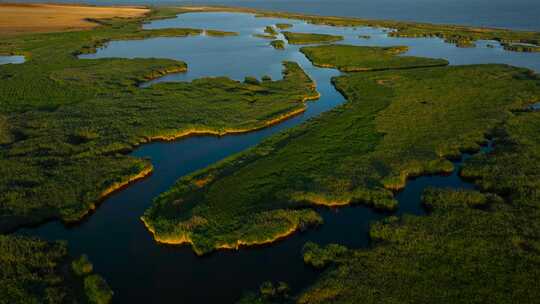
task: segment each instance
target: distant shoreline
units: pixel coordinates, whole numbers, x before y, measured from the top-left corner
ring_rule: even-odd
[[[466,26],[495,27],[519,30],[540,31],[540,2],[525,0],[508,1],[502,0],[461,0],[449,1],[437,0],[427,1],[369,0],[362,1],[342,0],[338,2],[327,0],[308,1],[304,0],[285,1],[279,0],[272,1],[252,0],[245,1],[239,0],[205,0],[201,1],[143,0],[87,0],[83,1],[69,0],[41,1],[37,0],[0,0],[0,2],[21,2],[28,3],[32,2],[63,3],[83,3],[93,5],[142,5],[165,6],[202,5],[217,5],[241,7],[249,7],[253,9],[273,11],[284,11],[307,14],[326,15],[353,17],[377,20],[397,20],[407,22],[416,21],[437,24],[457,24]]]

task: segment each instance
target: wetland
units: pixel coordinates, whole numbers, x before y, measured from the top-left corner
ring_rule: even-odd
[[[475,40],[475,48],[460,48],[441,37],[405,37],[360,22],[331,24],[281,16],[235,12],[196,12],[168,9],[152,14],[144,25],[115,20],[88,32],[48,34],[35,40],[14,38],[2,46],[3,53],[32,53],[29,62],[0,66],[5,82],[1,85],[4,109],[0,115],[3,175],[2,220],[5,238],[36,237],[49,241],[68,241],[50,249],[44,260],[62,260],[87,254],[94,272],[102,276],[114,292],[114,303],[151,302],[296,302],[303,303],[336,302],[362,298],[373,286],[340,286],[338,282],[373,282],[379,292],[393,273],[381,265],[398,265],[411,274],[404,285],[383,300],[400,299],[417,275],[443,290],[449,283],[433,273],[428,276],[409,261],[421,249],[432,266],[449,267],[450,263],[441,263],[439,247],[447,244],[461,260],[459,248],[476,239],[480,262],[501,251],[492,245],[509,238],[510,255],[500,255],[501,267],[490,273],[510,284],[521,281],[525,286],[513,295],[524,300],[526,287],[533,286],[535,275],[503,276],[517,256],[524,255],[519,267],[536,265],[536,226],[525,228],[536,217],[537,200],[529,195],[539,183],[534,169],[537,164],[536,112],[522,111],[539,100],[540,54],[509,51],[501,41]],[[428,242],[424,236],[439,222],[451,223],[438,232],[451,235],[453,228],[478,217],[463,230],[462,243]],[[512,231],[487,239],[467,231],[485,231],[494,225],[510,226],[500,218],[522,216],[524,222]],[[91,278],[70,289],[102,290],[99,279]],[[285,282],[291,289],[284,297],[265,282]],[[265,33],[281,41],[279,50],[256,36]],[[497,170],[505,179],[493,180],[490,170]],[[368,268],[369,277],[349,277]],[[47,49],[50,39],[65,47]],[[479,278],[467,272],[463,284]],[[257,291],[262,283],[266,288],[241,298],[245,291]],[[386,260],[381,260],[389,250],[397,253]],[[517,210],[508,200],[524,203]],[[500,292],[498,299],[503,302],[509,295]],[[424,299],[436,299],[436,289]],[[107,298],[107,289],[96,296]],[[411,294],[420,295],[421,285]]]

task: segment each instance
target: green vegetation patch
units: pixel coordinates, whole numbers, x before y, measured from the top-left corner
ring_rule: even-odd
[[[445,38],[445,42],[447,43],[454,44],[456,47],[461,48],[471,48],[476,47],[474,40],[468,37],[456,36],[458,37],[453,37]]]
[[[87,296],[88,302],[92,304],[107,304],[112,301],[113,293],[112,291],[106,282],[101,276],[97,275],[88,275],[84,280],[84,289]]]
[[[66,288],[66,278],[62,275],[61,268],[67,258],[67,249],[64,243],[49,243],[33,239],[29,239],[20,237],[0,235],[0,267],[1,271],[0,280],[0,294],[4,303],[39,303],[46,299],[52,303],[58,303],[67,302],[67,299],[74,297],[69,288]]]
[[[392,191],[403,187],[408,177],[429,173],[451,172],[454,166],[446,158],[459,155],[461,151],[478,149],[488,131],[510,116],[510,110],[524,107],[540,97],[539,81],[527,70],[501,65],[478,65],[398,70],[352,74],[334,79],[334,84],[348,99],[347,103],[300,126],[272,137],[256,147],[182,179],[169,191],[160,196],[145,213],[143,219],[158,241],[176,243],[192,243],[196,252],[204,253],[231,243],[254,243],[271,240],[298,228],[298,213],[301,209],[315,219],[314,210],[304,208],[318,204],[333,206],[362,203],[384,210],[394,210],[397,206]]]
[[[304,261],[311,266],[327,268],[312,286],[281,303],[492,303],[534,303],[540,295],[538,287],[540,258],[540,181],[538,175],[540,163],[540,112],[515,112],[494,130],[495,150],[488,154],[480,154],[466,161],[461,174],[478,184],[483,192],[469,190],[429,189],[423,193],[423,204],[431,209],[430,215],[422,217],[406,216],[402,218],[390,217],[383,221],[373,224],[370,233],[374,247],[366,250],[351,250],[339,245],[329,245],[323,248],[309,242],[304,249]],[[260,293],[248,296],[256,303],[272,303]]]
[[[100,200],[113,191],[150,173],[152,169],[149,161],[125,155],[137,146],[151,140],[170,140],[195,132],[221,135],[230,132],[244,132],[266,126],[304,109],[304,100],[318,96],[314,84],[296,63],[284,62],[284,79],[277,81],[266,81],[255,84],[243,83],[226,78],[206,78],[184,83],[160,83],[147,88],[139,88],[140,83],[170,73],[186,71],[186,63],[164,59],[107,59],[87,60],[77,59],[74,54],[93,49],[106,41],[159,35],[171,31],[177,36],[179,30],[141,30],[140,25],[145,19],[135,21],[113,20],[104,21],[102,26],[90,31],[32,35],[5,39],[0,47],[0,51],[24,53],[29,60],[17,66],[5,65],[0,68],[0,191],[0,231],[6,231],[24,224],[36,223],[51,218],[58,218],[67,221],[76,221],[91,211]],[[191,34],[191,30],[183,29],[182,33]]]
[[[184,28],[165,28],[163,29],[156,29],[146,30],[142,29],[138,30],[131,30],[126,32],[112,33],[110,37],[103,37],[97,38],[101,35],[97,35],[91,39],[88,43],[84,44],[78,49],[73,51],[74,55],[95,53],[99,47],[103,47],[104,45],[112,40],[140,40],[152,38],[167,37],[181,37],[196,36],[202,34],[204,31],[200,29]],[[118,26],[118,22],[108,21],[110,22],[100,22],[105,26],[109,26],[113,27]],[[50,35],[54,37],[54,34]]]
[[[275,36],[279,34],[277,30],[274,27],[270,26],[266,26],[264,30],[265,33],[272,36]]]
[[[322,34],[310,33],[297,33],[286,31],[283,32],[283,34],[289,43],[297,45],[305,44],[309,44],[328,43],[335,42],[343,40],[343,36],[335,35]]]
[[[422,198],[423,205],[430,210],[435,208],[448,208],[452,206],[452,204],[459,203],[467,206],[474,207],[485,207],[488,202],[488,198],[483,194],[479,192],[470,191],[464,190],[442,189],[433,188],[429,188],[424,191]]]
[[[285,42],[282,40],[274,40],[270,42],[270,45],[276,49],[281,50],[285,49]]]
[[[468,208],[458,197],[446,192],[452,197],[444,197],[445,202],[452,200],[453,208],[435,209],[432,215],[425,217],[407,216],[403,219],[373,224],[371,232],[376,247],[369,250],[352,250],[335,254],[332,246],[308,250],[305,254],[313,259],[325,261],[329,266],[316,283],[298,296],[295,303],[419,303],[484,303],[533,302],[540,295],[536,286],[540,273],[534,270],[540,263],[539,251],[527,250],[522,230],[527,228],[531,220],[537,220],[539,215],[523,217],[522,213],[503,203],[494,203],[489,211]],[[326,262],[328,255],[334,258]],[[539,235],[536,229],[535,236]]]
[[[345,303],[356,302],[379,303],[413,302],[474,303],[492,302],[497,303],[519,302],[528,303],[535,302],[540,294],[536,287],[540,274],[536,269],[540,263],[540,200],[538,195],[540,188],[538,174],[540,167],[540,112],[517,112],[502,125],[497,128],[495,134],[496,147],[494,153],[476,156],[466,162],[462,175],[474,180],[485,193],[475,191],[429,190],[424,194],[424,204],[431,206],[432,214],[427,217],[412,217],[375,224],[370,234],[377,244],[372,250],[350,250],[335,256],[332,246],[321,248],[311,244],[303,257],[333,265],[323,274],[316,284],[296,298],[296,303]]]
[[[214,30],[205,30],[204,32],[207,36],[216,37],[226,37],[233,36],[237,36],[240,34],[237,32],[226,31]]]
[[[488,156],[477,156],[469,159],[461,172],[462,177],[474,180],[480,187],[484,191],[496,193],[503,197],[509,198],[515,205],[525,208],[530,208],[538,203],[537,190],[540,186],[538,175],[540,168],[540,137],[537,133],[540,127],[540,112],[519,112],[503,126],[496,129],[494,133],[495,137],[495,151]],[[540,227],[535,226],[538,232]]]
[[[278,29],[283,30],[288,29],[293,27],[293,25],[288,23],[278,23],[275,25]]]
[[[66,243],[60,242],[48,242],[26,237],[0,235],[0,294],[2,303],[101,303],[105,304],[110,302],[110,297],[108,301],[93,302],[91,295],[83,290],[88,276],[100,281],[102,288],[110,290],[106,282],[99,276],[92,273],[92,265],[85,256],[73,261],[68,254]]]
[[[276,37],[275,35],[261,34],[253,34],[252,36],[257,38],[268,39],[275,39]]]
[[[93,269],[93,266],[86,255],[83,255],[76,259],[72,262],[72,269],[75,274],[79,276],[83,276],[92,273]]]
[[[510,43],[508,44],[503,44],[503,48],[506,50],[520,52],[540,52],[540,46],[535,45],[523,44]]]
[[[402,69],[436,66],[443,66],[448,64],[447,60],[439,59],[434,59],[419,57],[412,57],[396,56],[405,52],[409,49],[405,46],[383,47],[374,47],[343,45],[322,45],[320,46],[303,47],[299,50],[315,65],[321,67],[337,68],[341,71],[346,72],[375,71],[379,70]]]
[[[243,296],[241,300],[236,304],[243,304],[282,303],[289,303],[292,299],[289,294],[290,290],[289,286],[284,282],[279,282],[275,283],[267,281],[262,283],[259,289],[258,293],[249,293]]]

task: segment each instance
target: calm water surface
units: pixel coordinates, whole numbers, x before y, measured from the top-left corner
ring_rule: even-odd
[[[16,55],[14,56],[0,56],[0,65],[9,64],[20,64],[25,62],[25,58],[24,56],[20,56]]]
[[[340,243],[356,249],[369,245],[368,235],[369,223],[387,216],[362,207],[350,207],[338,209],[319,209],[326,222],[319,228],[300,233],[271,246],[232,251],[220,251],[201,258],[194,255],[189,247],[160,245],[155,243],[139,219],[155,197],[170,188],[178,178],[214,163],[223,158],[251,147],[271,135],[299,124],[344,102],[343,98],[330,84],[330,78],[341,74],[336,70],[316,68],[298,51],[298,47],[288,45],[285,51],[275,50],[268,45],[268,40],[251,37],[255,33],[260,33],[265,26],[280,22],[294,23],[293,31],[340,34],[346,37],[344,43],[360,45],[407,45],[411,48],[408,54],[444,58],[455,64],[499,62],[528,67],[540,72],[540,54],[511,53],[503,50],[497,43],[495,49],[486,47],[487,42],[482,42],[475,49],[460,49],[436,39],[410,39],[388,38],[382,29],[362,28],[340,28],[309,25],[299,21],[255,18],[246,14],[220,13],[197,13],[182,15],[175,19],[155,21],[145,28],[190,27],[236,31],[241,34],[236,37],[214,37],[160,38],[144,40],[111,42],[95,54],[80,56],[86,59],[113,57],[157,57],[185,60],[190,68],[187,73],[166,76],[156,81],[187,81],[204,76],[226,76],[240,80],[249,75],[258,76],[269,75],[274,79],[281,78],[281,61],[294,60],[316,81],[321,97],[318,101],[310,102],[306,112],[281,124],[249,134],[220,137],[193,137],[173,142],[147,144],[136,150],[132,155],[151,158],[155,170],[153,175],[108,198],[91,217],[77,226],[68,228],[57,222],[52,222],[33,229],[23,229],[18,233],[37,236],[52,240],[68,240],[73,255],[87,253],[94,264],[96,271],[104,276],[116,292],[115,303],[157,302],[161,303],[231,303],[238,299],[243,291],[256,289],[264,280],[285,281],[297,290],[305,286],[315,279],[317,272],[303,265],[300,251],[307,240],[321,244]],[[400,205],[397,214],[425,214],[419,203],[421,192],[426,186],[468,188],[474,187],[462,181],[455,171],[452,175],[422,177],[409,182],[406,189],[397,195]],[[372,35],[370,40],[359,39],[358,35]]]

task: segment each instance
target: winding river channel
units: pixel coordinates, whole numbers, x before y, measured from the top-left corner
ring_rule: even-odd
[[[155,21],[144,26],[150,28],[185,27],[235,31],[241,34],[233,37],[209,37],[204,35],[184,38],[160,38],[132,41],[113,41],[93,54],[83,55],[81,60],[111,57],[156,57],[182,60],[188,63],[189,72],[181,74],[169,75],[154,81],[185,81],[208,76],[227,76],[241,81],[246,76],[270,75],[274,79],[281,78],[282,60],[297,61],[316,83],[322,98],[309,103],[305,113],[269,128],[247,134],[218,137],[207,136],[191,137],[172,142],[157,142],[143,145],[131,154],[135,156],[151,158],[155,170],[152,175],[109,197],[100,206],[93,215],[77,225],[67,227],[59,222],[50,222],[38,227],[21,229],[16,233],[35,236],[50,240],[67,240],[72,255],[87,254],[94,265],[96,272],[104,276],[115,292],[114,303],[137,303],[141,302],[164,303],[233,303],[244,291],[256,289],[264,280],[285,281],[295,290],[305,287],[316,278],[318,272],[302,264],[301,247],[309,240],[320,244],[339,243],[355,248],[367,247],[369,223],[389,215],[362,207],[348,207],[336,209],[319,208],[325,222],[321,227],[303,232],[269,246],[230,251],[221,251],[199,258],[186,246],[171,246],[156,244],[139,219],[156,196],[170,188],[178,178],[253,146],[275,133],[293,127],[346,101],[331,85],[330,79],[341,74],[337,70],[314,67],[298,50],[297,46],[287,45],[285,50],[274,50],[267,40],[252,36],[256,33],[262,33],[265,26],[280,22],[295,24],[290,31],[338,34],[345,36],[345,44],[384,46],[405,45],[410,47],[409,55],[444,58],[452,64],[503,63],[540,70],[540,54],[505,52],[497,42],[480,41],[477,48],[459,48],[434,38],[388,38],[384,29],[366,28],[345,28],[311,25],[301,21],[259,18],[249,14],[229,13],[188,13],[173,19]],[[403,192],[396,194],[400,204],[396,215],[408,214],[424,215],[420,200],[421,191],[427,186],[465,188],[474,188],[459,178],[457,171],[447,176],[427,176],[411,180]],[[369,35],[371,39],[361,39],[358,35]]]

